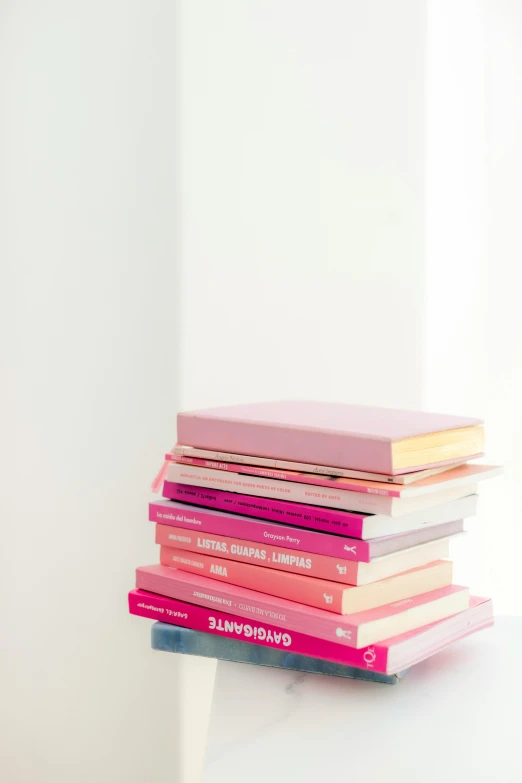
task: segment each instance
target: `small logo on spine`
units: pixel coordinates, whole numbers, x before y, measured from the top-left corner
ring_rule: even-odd
[[[350,547],[346,545],[344,545],[344,550],[351,553],[356,554],[356,545]]]
[[[346,574],[347,572],[347,568],[346,566],[342,566],[337,564],[336,567],[338,570],[339,574]]]
[[[376,658],[376,654],[373,647],[369,647],[364,653],[363,658],[366,664],[367,668],[372,668]]]
[[[339,637],[343,637],[350,640],[351,638],[351,633],[353,633],[349,630],[346,630],[338,627],[336,630],[336,636]]]
[[[333,602],[333,596],[325,594],[323,594],[323,596],[327,604],[332,604]]]

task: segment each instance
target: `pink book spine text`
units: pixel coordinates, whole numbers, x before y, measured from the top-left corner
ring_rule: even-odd
[[[210,514],[197,505],[167,508],[161,503],[149,503],[149,521],[215,534],[222,534],[239,539],[244,539],[259,543],[277,544],[293,550],[310,552],[346,560],[370,562],[370,551],[369,542],[330,535],[282,524],[281,513],[276,524],[262,519],[253,520],[226,513],[235,509],[240,513],[246,513],[245,505],[248,509],[248,498],[214,490],[203,490],[199,488],[176,484],[169,484],[164,491],[165,496],[187,503],[200,503],[211,508],[225,511],[223,515]],[[261,506],[268,508],[278,501],[268,501]],[[297,514],[302,514],[302,510],[297,510]]]
[[[264,519],[354,538],[362,538],[365,515],[361,514],[299,503],[247,495],[221,490],[165,481],[162,494],[167,498],[206,506],[249,516],[260,517]]]
[[[219,580],[234,585],[238,585],[264,594],[278,596],[313,607],[322,608],[334,613],[342,614],[343,591],[355,588],[298,574],[268,568],[264,568],[248,563],[233,561],[193,552],[162,546],[160,552],[160,563],[165,566],[170,566]]]
[[[257,619],[251,624],[238,616],[224,613],[214,609],[182,602],[174,599],[137,589],[129,592],[129,609],[132,614],[204,632],[270,647],[346,665],[386,673],[388,648],[382,644],[374,645],[361,649],[348,648],[338,643],[319,639],[297,632],[289,632]]]
[[[307,552],[300,552],[268,544],[259,545],[255,542],[219,535],[193,533],[185,529],[157,524],[156,529],[156,543],[162,546],[173,547],[195,552],[213,553],[226,559],[267,567],[345,584],[357,584],[358,563]]]

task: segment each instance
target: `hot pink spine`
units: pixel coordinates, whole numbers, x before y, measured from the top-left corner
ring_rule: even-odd
[[[136,587],[170,597],[204,606],[220,605],[248,620],[260,618],[274,620],[289,631],[306,632],[312,636],[330,641],[335,640],[350,647],[358,647],[358,628],[366,623],[392,616],[457,592],[461,592],[464,588],[455,585],[442,588],[414,597],[376,608],[344,616],[282,598],[263,594],[253,590],[222,582],[196,574],[160,565],[139,567],[136,572]]]
[[[202,606],[185,603],[174,599],[137,589],[129,592],[129,609],[131,614],[196,630],[247,642],[255,643],[274,648],[350,666],[369,669],[381,673],[386,673],[388,647],[381,644],[359,649],[349,648],[337,643],[319,639],[297,632],[288,632],[269,624],[256,620],[251,624],[245,623],[243,618]]]
[[[248,589],[269,595],[280,596],[292,601],[319,608],[323,608],[331,612],[342,614],[342,604],[344,592],[356,588],[295,573],[257,566],[249,563],[228,560],[195,552],[162,546],[160,552],[160,561],[162,565],[174,567],[234,585],[240,585]]]
[[[261,519],[253,520],[225,513],[219,516],[206,513],[204,509],[194,505],[190,506],[166,508],[164,504],[152,502],[149,506],[149,519],[154,522],[244,539],[260,543],[268,542],[282,544],[287,548],[299,551],[308,551],[341,559],[365,562],[370,562],[370,550],[368,542],[357,539],[349,539],[281,524],[283,515],[279,515],[277,524]],[[164,494],[168,497],[182,501],[201,504],[214,509],[246,513],[248,508],[248,500],[257,501],[253,498],[236,497],[233,493],[227,493],[216,490],[208,490],[176,484],[166,484]],[[263,509],[275,504],[279,505],[277,501],[261,502]],[[241,508],[237,508],[237,501],[242,501]],[[298,510],[298,514],[305,513]]]
[[[444,636],[407,661],[406,665],[411,666],[445,648],[450,644],[478,630],[493,625],[492,614],[477,621],[471,620],[471,613],[475,607],[487,600],[471,597],[469,610],[453,618],[433,623],[415,631],[411,631],[359,650],[345,647],[337,643],[318,639],[298,632],[288,633],[277,627],[258,621],[250,625],[238,616],[217,611],[212,608],[190,604],[138,589],[129,593],[129,610],[131,614],[204,632],[270,647],[350,666],[369,669],[377,672],[392,674],[387,668],[388,652],[390,648],[416,635],[420,635],[437,627],[448,626]]]
[[[156,528],[156,543],[168,547],[174,547],[194,552],[204,551],[207,555],[211,551],[228,560],[238,561],[350,585],[357,585],[358,563],[342,561],[339,559],[307,552],[303,552],[296,555],[294,550],[265,544],[260,546],[253,542],[225,536],[208,534],[204,535],[195,534],[182,528],[171,527],[158,524]]]
[[[333,488],[338,490],[359,492],[359,493],[399,498],[402,494],[401,490],[393,487],[384,486],[380,483],[354,479],[335,479],[315,474],[285,471],[280,469],[274,469],[235,463],[230,463],[177,455],[166,455],[166,460],[194,466],[257,476],[262,478],[266,478]]]
[[[165,497],[186,502],[199,503],[210,507],[284,523],[354,538],[362,538],[365,515],[321,507],[242,494],[166,481],[162,492]],[[200,498],[196,500],[188,498]],[[178,487],[182,488],[179,492]]]

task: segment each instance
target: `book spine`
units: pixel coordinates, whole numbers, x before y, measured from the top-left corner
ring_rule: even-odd
[[[294,573],[349,585],[356,585],[359,568],[357,562],[349,562],[308,552],[296,552],[290,549],[218,535],[194,533],[187,529],[156,524],[156,543],[162,546],[173,547],[194,552],[203,551],[207,554],[211,551],[228,560],[232,560]]]
[[[345,537],[344,523],[338,522],[334,532],[342,534],[334,536],[313,530],[306,530],[292,525],[305,524],[304,516],[308,517],[305,507],[287,509],[285,504],[267,500],[257,504],[256,499],[215,490],[203,490],[199,488],[166,482],[163,491],[165,496],[174,500],[196,505],[187,506],[182,510],[178,507],[167,508],[164,503],[149,503],[149,521],[210,533],[214,533],[264,544],[269,543],[279,544],[287,549],[304,551],[350,561],[370,562],[370,543],[359,539]],[[197,505],[226,512],[221,515],[207,513]],[[316,511],[323,518],[323,509],[312,509],[311,524],[315,523]],[[236,515],[246,514],[256,518],[251,520]],[[278,522],[269,522],[270,517]],[[262,515],[267,519],[258,519]]]
[[[272,621],[289,631],[296,631],[328,641],[335,641],[348,647],[358,647],[358,626],[343,616],[258,592],[205,577],[169,567],[157,566],[152,574],[145,569],[137,568],[135,587],[202,606],[213,607],[217,606],[226,607],[227,613],[237,614],[247,620],[259,620]],[[156,569],[162,569],[165,573],[158,573]]]
[[[192,552],[186,552],[180,549],[162,546],[160,550],[160,565],[168,566],[256,591],[332,612],[338,614],[342,614],[342,602],[345,589],[356,589],[298,574],[294,574],[244,563]]]
[[[206,487],[213,487],[238,493],[277,499],[281,498],[294,503],[309,504],[317,506],[326,506],[340,510],[372,514],[390,514],[392,498],[370,495],[325,487],[315,487],[290,481],[282,481],[254,476],[250,476],[218,470],[187,466],[176,462],[170,462],[167,473],[167,481]]]
[[[339,479],[302,472],[288,471],[249,465],[240,465],[228,462],[186,456],[176,455],[170,461],[202,468],[225,471],[255,476],[270,479],[331,488],[343,492],[349,491],[358,493],[388,497],[401,497],[401,490],[390,488],[377,488],[343,478],[341,485]]]
[[[322,507],[318,507],[267,498],[239,494],[211,488],[204,488],[165,480],[163,487],[163,496],[171,499],[198,504],[208,507],[305,528],[358,539],[362,538],[365,516]],[[178,486],[183,488],[178,491]]]
[[[297,632],[289,632],[275,626],[256,619],[250,624],[238,616],[221,612],[214,609],[187,603],[140,590],[134,590],[129,593],[129,610],[131,614],[241,641],[252,642],[272,648],[378,672],[383,674],[387,673],[388,648],[382,645],[374,645],[361,649],[349,648],[337,643],[319,639]]]

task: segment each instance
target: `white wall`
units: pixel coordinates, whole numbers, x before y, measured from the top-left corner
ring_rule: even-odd
[[[0,5],[0,110],[2,125],[0,147],[1,303],[3,346],[1,471],[3,487],[0,644],[0,780],[4,783],[133,783],[179,781],[178,717],[179,691],[173,657],[150,653],[148,624],[126,615],[126,592],[133,584],[134,566],[157,558],[147,514],[148,484],[175,435],[177,356],[177,314],[175,185],[176,114],[172,86],[176,63],[176,5],[166,1],[109,0],[81,3],[56,0],[13,2]]]
[[[520,213],[522,169],[522,8],[519,3],[493,0],[431,0],[428,17],[426,230],[426,306],[424,402],[425,408],[474,414],[485,417],[487,462],[506,464],[505,476],[481,487],[478,518],[468,526],[471,533],[455,547],[456,579],[471,585],[476,592],[493,596],[497,612],[522,614],[522,591],[518,578],[522,531],[518,518],[519,479],[522,472],[520,401],[522,397],[522,311],[520,305],[521,258]]]
[[[357,2],[340,0],[318,3],[299,0],[190,0],[181,4],[181,270],[181,346],[180,403],[186,409],[236,401],[290,397],[346,400],[393,406],[422,405],[423,239],[425,150],[425,4],[414,0]],[[193,759],[186,780],[197,781],[204,744],[200,726],[208,715],[214,666],[207,661],[189,660],[181,663],[186,697],[183,701],[185,728]]]
[[[408,406],[421,404],[424,154],[425,4],[412,0],[362,2],[337,0],[320,3],[297,0],[193,0],[182,3],[181,128],[182,170],[182,289],[181,400],[183,407],[196,407],[228,401],[299,396]]]

